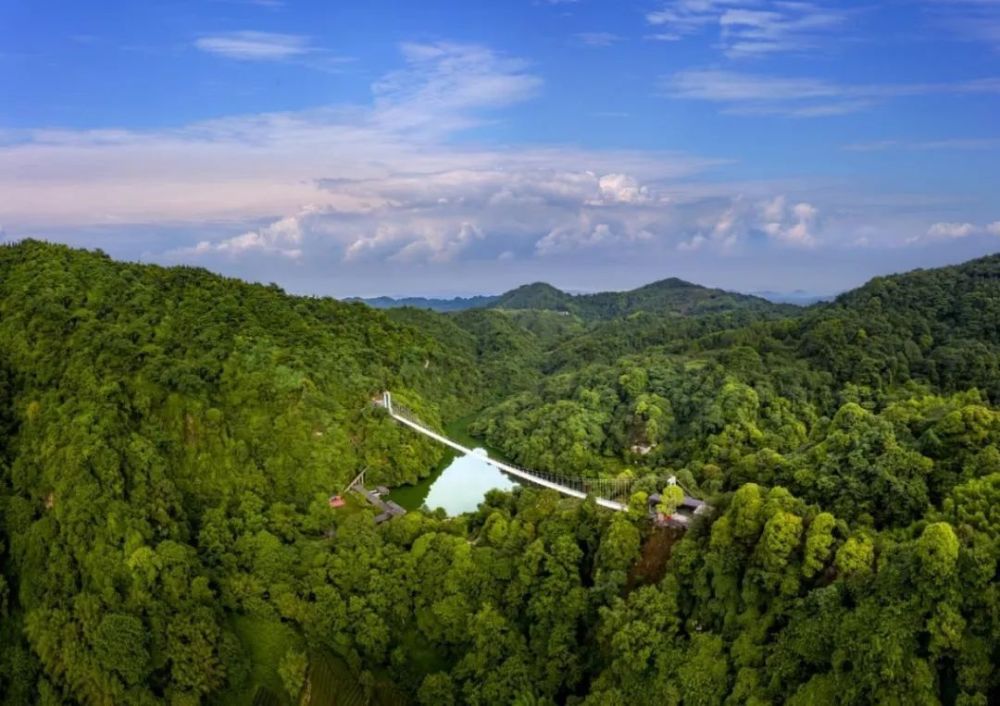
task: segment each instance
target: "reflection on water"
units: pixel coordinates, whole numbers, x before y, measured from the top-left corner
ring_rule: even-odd
[[[414,510],[425,504],[432,510],[441,507],[451,516],[475,510],[490,489],[508,490],[517,485],[510,477],[481,458],[487,455],[484,450],[477,448],[469,455],[454,458],[447,466],[415,485],[394,489],[389,497],[409,510]]]

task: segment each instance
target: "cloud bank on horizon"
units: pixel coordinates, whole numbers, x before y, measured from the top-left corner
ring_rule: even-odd
[[[344,9],[319,2],[183,2],[159,9],[124,3],[102,20],[67,2],[42,1],[2,11],[0,77],[12,98],[0,112],[0,229],[3,238],[40,237],[106,250],[118,257],[198,265],[307,292],[339,295],[467,293],[498,290],[537,278],[580,289],[618,288],[673,275],[728,288],[833,291],[901,267],[934,265],[995,251],[1000,245],[1000,127],[1000,1],[932,0],[882,8],[860,3],[762,0],[658,0],[635,12],[608,1],[477,3],[431,0],[417,12],[382,0]]]

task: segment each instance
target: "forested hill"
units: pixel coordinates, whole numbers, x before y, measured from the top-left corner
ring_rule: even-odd
[[[472,430],[526,467],[585,475],[643,476],[666,468],[722,511],[674,547],[663,581],[634,591],[604,615],[598,630],[606,665],[589,687],[588,704],[788,703],[797,706],[848,704],[1000,704],[1000,597],[996,590],[1000,550],[1000,257],[992,256],[952,267],[882,277],[829,303],[787,318],[712,316],[668,321],[645,315],[601,323],[561,341],[550,355],[550,372],[535,386],[483,411]]]
[[[499,298],[496,296],[480,295],[469,297],[456,297],[448,299],[440,298],[412,297],[395,298],[384,296],[369,298],[359,298],[351,299],[347,301],[360,301],[374,308],[387,309],[408,307],[426,309],[441,312],[461,311],[473,308],[480,308],[488,306]]]
[[[949,391],[977,387],[994,400],[1000,400],[1000,272],[1000,256],[988,256],[959,265],[880,277],[829,302],[791,311],[742,309],[675,320],[649,315],[599,322],[582,332],[557,340],[548,358],[549,370],[564,370],[579,364],[580,360],[610,362],[622,356],[657,349],[683,353],[694,349],[727,351],[739,346],[750,346],[760,355],[808,361],[818,372],[834,376],[838,385],[850,383],[877,390],[915,379]]]
[[[675,278],[669,278],[626,292],[603,292],[591,294],[570,294],[544,283],[529,284],[507,292],[489,305],[493,308],[506,309],[537,309],[554,310],[574,314],[588,321],[611,319],[625,317],[638,312],[645,312],[659,314],[699,315],[744,309],[762,312],[795,312],[795,306],[775,304],[759,297],[704,287]]]
[[[29,241],[0,248],[0,509],[10,592],[0,582],[0,664],[0,704],[36,703],[50,688],[88,704],[197,703],[201,696],[232,684],[235,666],[225,663],[234,646],[225,608],[237,599],[228,591],[262,593],[267,588],[220,588],[222,555],[242,536],[244,563],[323,518],[328,498],[364,467],[378,483],[411,482],[432,470],[443,450],[408,433],[370,411],[369,397],[388,386],[418,408],[424,398],[435,403],[423,415],[461,414],[480,393],[477,368],[430,338],[363,305],[287,296],[277,288],[246,284],[197,269],[116,263],[101,254]]]
[[[790,318],[743,310],[674,320],[647,314],[598,323],[556,341],[545,357],[546,375],[534,389],[523,391],[481,415],[477,428],[496,446],[526,465],[543,468],[593,468],[597,457],[616,469],[628,463],[649,467],[667,463],[680,467],[739,454],[735,448],[791,448],[805,440],[849,400],[874,410],[919,391],[943,393],[971,392],[993,404],[1000,402],[1000,256],[991,256],[956,266],[877,278],[831,303],[814,306]],[[731,439],[708,450],[704,440],[727,427],[725,421],[741,405],[744,401],[751,427],[735,432],[740,444]],[[635,458],[631,448],[652,447],[645,457]]]
[[[448,299],[405,298],[397,299],[382,297],[360,300],[376,308],[392,308],[407,307],[424,308],[442,312],[451,312],[479,308],[552,311],[574,315],[587,322],[622,318],[638,312],[694,316],[739,310],[793,314],[798,307],[788,304],[776,304],[760,297],[704,287],[675,278],[669,278],[626,292],[603,292],[591,294],[570,294],[546,283],[526,284],[499,295]]]
[[[1000,702],[1000,329],[1000,257],[878,279],[827,304],[797,310],[670,280],[630,293],[574,297],[541,284],[517,290],[505,306],[442,314],[412,307],[381,312],[361,304],[294,296],[194,269],[117,263],[102,254],[29,241],[0,248],[0,706],[419,704],[425,706],[515,704],[723,706],[727,704],[980,706]],[[471,434],[526,467],[580,477],[632,479],[627,513],[529,488],[490,493],[476,512],[451,519],[425,508],[376,526],[371,508],[352,497],[337,510],[327,500],[363,468],[370,483],[412,483],[442,461],[442,450],[392,422],[368,400],[385,387],[433,426],[461,420]],[[649,505],[671,514],[678,496],[656,482],[670,473],[714,508],[683,533],[655,526]]]
[[[876,278],[859,288],[841,295],[831,304],[812,309],[795,332],[801,352],[844,382],[848,380],[876,387],[913,378],[921,379],[951,391],[974,385],[987,392],[994,401],[1000,401],[1000,255],[992,255],[959,265]]]

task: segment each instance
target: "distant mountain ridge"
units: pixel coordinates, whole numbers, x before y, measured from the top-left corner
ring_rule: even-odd
[[[775,303],[782,303],[793,304],[801,306],[809,306],[821,302],[830,301],[836,298],[837,294],[819,294],[799,289],[790,292],[786,292],[767,290],[758,290],[750,293]]]
[[[478,295],[470,297],[438,298],[415,297],[395,298],[384,296],[369,298],[351,298],[346,301],[360,301],[374,308],[383,309],[410,307],[426,309],[441,312],[461,311],[474,308],[486,308],[500,297],[497,295]]]
[[[670,313],[680,315],[700,315],[742,309],[766,311],[796,310],[792,304],[774,302],[762,297],[706,287],[676,278],[668,278],[631,290],[620,292],[613,291],[583,294],[570,294],[544,282],[526,284],[499,295],[446,299],[416,297],[399,299],[380,297],[360,300],[376,308],[395,308],[409,306],[443,312],[452,312],[480,308],[512,310],[546,310],[575,315],[585,320],[604,320],[628,316],[641,311],[653,313]]]

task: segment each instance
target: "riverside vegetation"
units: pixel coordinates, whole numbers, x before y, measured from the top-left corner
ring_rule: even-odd
[[[261,704],[686,704],[985,704],[1000,700],[1000,256],[875,280],[826,304],[800,309],[666,279],[631,293],[573,297],[541,284],[525,287],[476,308],[444,314],[413,308],[374,310],[360,303],[288,296],[275,286],[252,285],[199,270],[116,263],[103,254],[27,240],[0,250],[0,704]],[[392,486],[414,482],[440,464],[445,450],[395,424],[369,402],[384,388],[435,426],[470,417],[470,433],[524,466],[571,475],[637,477],[633,511],[619,514],[532,488],[490,493],[476,512],[453,518],[415,511],[379,526],[361,503],[333,511],[326,501],[364,467],[370,481]],[[684,534],[650,526],[642,479],[672,473],[715,509]]]

